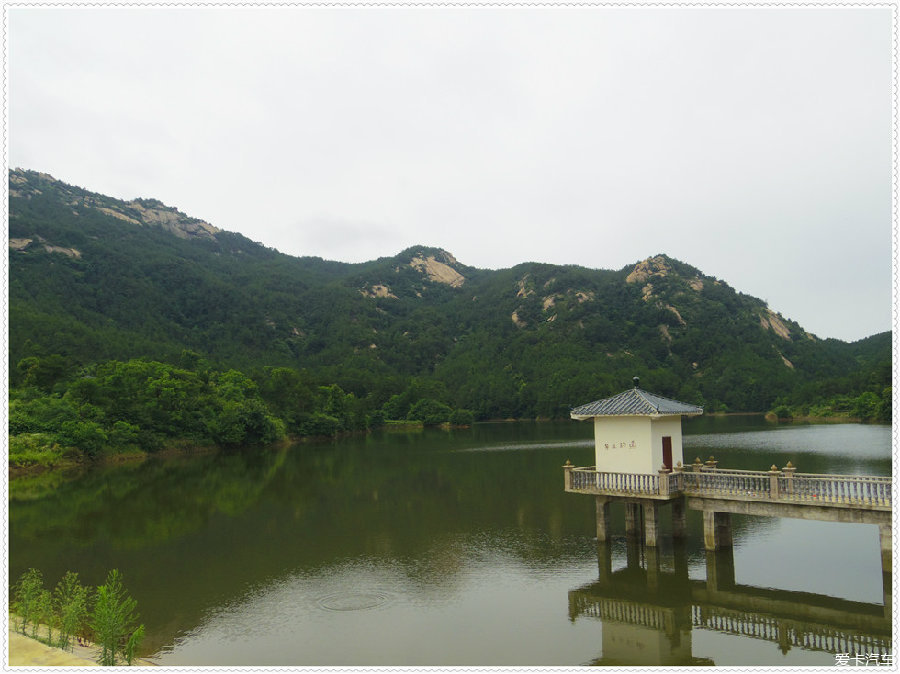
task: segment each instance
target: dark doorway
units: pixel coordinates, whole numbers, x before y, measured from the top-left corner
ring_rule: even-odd
[[[670,471],[673,469],[672,456],[672,439],[669,435],[662,437],[662,445],[663,463],[664,467]]]

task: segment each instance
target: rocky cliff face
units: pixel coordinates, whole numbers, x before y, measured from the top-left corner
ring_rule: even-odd
[[[420,271],[432,281],[448,285],[452,287],[458,287],[464,284],[466,278],[450,265],[458,264],[455,258],[448,252],[442,250],[434,254],[419,253],[411,258],[410,266]]]
[[[57,192],[70,207],[75,215],[88,210],[94,210],[134,225],[158,227],[182,239],[201,238],[213,238],[220,230],[208,223],[199,219],[190,217],[175,208],[167,206],[161,202],[153,199],[137,199],[125,201],[90,192],[57,180],[48,174],[18,169],[9,171],[9,197],[30,199],[51,190]],[[24,248],[16,245],[10,239],[10,246],[19,249]]]

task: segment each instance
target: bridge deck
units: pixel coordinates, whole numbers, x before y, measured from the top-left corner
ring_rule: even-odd
[[[667,500],[681,496],[732,501],[747,501],[882,511],[890,512],[892,503],[891,478],[875,476],[810,474],[796,473],[791,469],[767,471],[730,470],[706,467],[688,471],[676,470],[672,472],[660,471],[658,475],[602,472],[593,467],[580,468],[565,466],[565,489],[571,492],[616,497]]]

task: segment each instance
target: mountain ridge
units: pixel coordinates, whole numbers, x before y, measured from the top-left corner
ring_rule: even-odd
[[[661,253],[613,271],[526,261],[506,269],[487,270],[466,266],[445,249],[411,245],[396,255],[361,263],[331,261],[315,256],[291,256],[189,216],[154,199],[119,200],[62,183],[44,173],[10,170],[10,366],[27,356],[59,352],[75,366],[106,358],[146,357],[175,362],[186,349],[224,365],[252,370],[267,367],[293,367],[322,382],[337,382],[357,394],[382,399],[418,380],[432,381],[446,401],[474,410],[480,418],[515,416],[559,416],[570,405],[614,392],[637,373],[661,394],[704,402],[708,409],[763,409],[822,378],[847,377],[860,370],[858,348],[839,340],[819,339],[757,298],[737,292],[725,282]]]

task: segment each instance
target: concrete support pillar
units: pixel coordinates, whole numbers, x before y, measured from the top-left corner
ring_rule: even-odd
[[[733,545],[733,538],[731,520],[731,513],[725,512],[717,512],[715,517],[717,533],[720,548],[731,548]]]
[[[676,539],[673,543],[673,553],[674,573],[677,584],[687,584],[689,580],[687,551],[685,541]]]
[[[658,593],[660,584],[660,565],[658,548],[647,546],[644,551],[647,570],[647,588],[652,593]]]
[[[604,542],[610,540],[609,521],[610,523],[610,508],[611,502],[608,497],[600,496],[596,496],[596,529],[598,542]]]
[[[892,571],[883,571],[882,573],[883,589],[884,617],[889,620],[892,618],[892,608],[893,604],[892,591]]]
[[[640,503],[625,502],[625,526],[627,538],[639,538],[641,526],[640,519]]]
[[[686,510],[684,497],[671,500],[672,526],[672,534],[674,539],[685,539],[687,529],[686,524]]]
[[[626,567],[633,570],[641,568],[641,545],[640,540],[636,537],[626,537]]]
[[[733,548],[725,548],[718,550],[706,550],[706,571],[707,589],[712,592],[733,588],[735,583],[735,577],[733,557]]]
[[[659,531],[659,509],[657,501],[646,501],[643,505],[644,535],[645,545],[649,548],[654,548],[658,545]]]
[[[723,547],[731,547],[733,544],[730,513],[725,512],[703,511],[704,543],[706,550],[717,550]]]
[[[879,525],[882,572],[892,572],[892,529],[890,524],[885,525]]]
[[[709,551],[718,549],[719,545],[715,523],[715,512],[703,510],[703,522],[704,544],[706,550]]]
[[[892,528],[890,524],[885,525],[879,525],[883,591],[884,617],[888,619],[892,618],[892,608],[893,604],[892,589]]]
[[[612,553],[610,544],[605,541],[598,541],[597,546],[599,581],[605,588],[610,585],[612,577]]]

